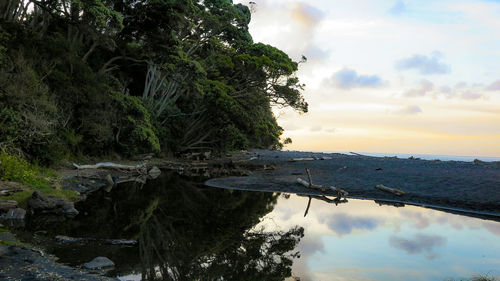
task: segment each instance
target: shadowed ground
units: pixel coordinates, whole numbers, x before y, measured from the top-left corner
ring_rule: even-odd
[[[337,186],[349,192],[348,198],[361,198],[393,201],[412,204],[476,212],[500,217],[500,162],[472,162],[406,159],[375,157],[356,155],[286,151],[255,150],[253,162],[260,164],[275,165],[275,169],[254,173],[246,177],[237,177],[217,178],[206,181],[205,185],[213,187],[304,194],[318,194],[333,195],[333,193],[322,193],[318,191],[308,189],[296,183],[298,177],[308,179],[304,168],[310,168],[314,184]],[[374,188],[378,184],[401,189],[407,193],[403,196],[397,196]],[[314,157],[319,160],[290,162],[291,158]],[[323,156],[332,159],[320,160]]]

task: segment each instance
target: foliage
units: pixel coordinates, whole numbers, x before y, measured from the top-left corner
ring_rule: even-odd
[[[278,140],[283,131],[278,125],[270,106],[289,106],[300,112],[307,112],[307,105],[301,94],[304,86],[295,75],[299,65],[279,49],[260,43],[254,43],[248,31],[251,15],[248,7],[223,0],[196,1],[188,0],[140,0],[131,2],[118,0],[72,0],[24,2],[17,0],[9,0],[1,4],[0,25],[0,146],[42,164],[51,164],[75,154],[100,155],[115,153],[127,156],[142,153],[176,152],[188,150],[204,150],[223,151],[256,147],[278,149],[282,146]]]
[[[6,153],[2,151],[0,154],[0,180],[5,181],[10,181],[19,182],[34,188],[45,188],[50,187],[50,180],[55,180],[55,173],[47,169],[44,169],[32,164],[20,158]]]
[[[3,151],[0,151],[0,180],[18,182],[26,185],[32,189],[30,189],[15,193],[9,196],[3,196],[1,200],[14,200],[18,201],[21,207],[26,207],[26,202],[34,190],[41,192],[42,194],[66,198],[70,200],[75,201],[79,198],[76,192],[68,190],[61,190],[53,187],[59,180],[56,172],[46,168],[42,168],[36,165],[31,164],[27,161],[16,156],[10,155]]]

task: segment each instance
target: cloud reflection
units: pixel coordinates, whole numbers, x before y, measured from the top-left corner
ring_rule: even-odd
[[[372,230],[376,228],[382,221],[376,218],[364,217],[355,217],[344,213],[340,213],[327,218],[323,217],[318,220],[322,223],[326,223],[330,229],[340,236],[346,235],[351,233],[354,229],[365,230]]]
[[[494,222],[496,223],[485,223],[484,226],[489,232],[495,235],[500,236],[500,223]]]
[[[403,250],[409,254],[415,254],[426,253],[426,258],[431,260],[437,258],[438,254],[434,253],[433,250],[438,247],[443,246],[446,242],[446,238],[437,235],[433,235],[417,234],[412,239],[408,239],[395,236],[391,236],[389,239],[389,244],[393,247],[397,249]]]

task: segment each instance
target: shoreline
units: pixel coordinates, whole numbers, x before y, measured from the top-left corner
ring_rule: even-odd
[[[257,171],[246,177],[231,177],[210,179],[205,182],[206,187],[230,188],[243,190],[266,191],[318,195],[334,196],[333,192],[323,192],[306,188],[296,183],[297,178],[306,179],[305,168],[310,169],[314,184],[339,187],[349,192],[348,198],[379,200],[422,206],[500,218],[500,169],[500,161],[490,162],[476,161],[472,162],[456,161],[424,160],[417,158],[408,159],[389,157],[378,157],[362,155],[351,155],[336,153],[322,153],[314,152],[254,150],[255,156],[251,162],[274,166],[276,170],[268,171]],[[401,189],[407,193],[402,197],[374,189],[379,183],[391,187]],[[301,158],[310,160],[290,162],[295,158]]]

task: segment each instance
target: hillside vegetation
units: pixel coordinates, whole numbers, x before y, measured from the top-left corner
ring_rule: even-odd
[[[79,0],[6,0],[0,2],[0,149],[9,154],[15,154],[43,165],[49,165],[74,155],[102,155],[117,154],[126,157],[141,153],[172,154],[178,152],[197,150],[218,152],[249,148],[281,148],[280,136],[283,132],[271,110],[272,105],[291,107],[300,112],[307,112],[307,104],[300,93],[304,86],[295,75],[299,64],[279,49],[262,43],[254,43],[247,28],[252,16],[248,7],[228,0]]]

